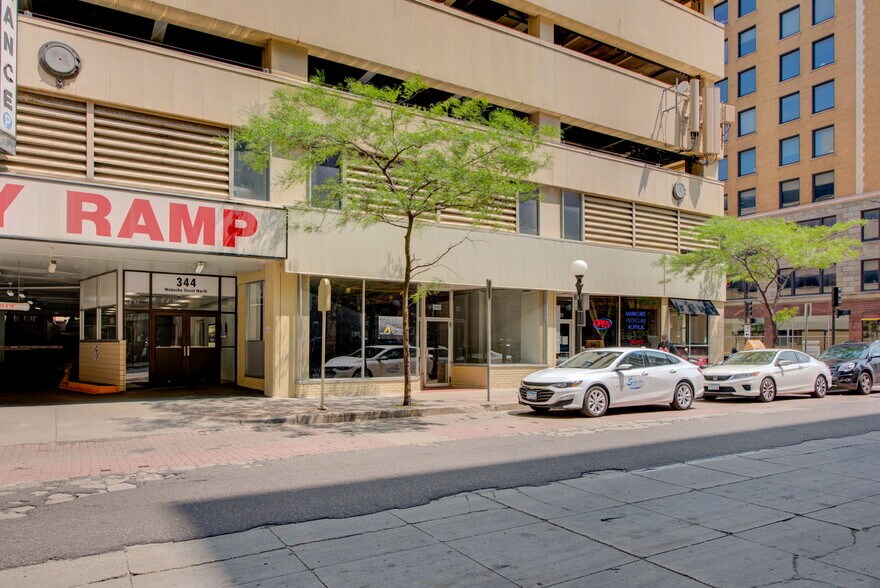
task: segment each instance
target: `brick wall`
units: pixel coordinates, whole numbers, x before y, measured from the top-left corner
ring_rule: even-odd
[[[117,386],[123,392],[126,384],[125,369],[125,341],[112,341],[90,342],[82,341],[79,347],[79,372],[78,381],[89,383],[111,385]]]
[[[492,366],[491,383],[493,388],[506,389],[518,388],[522,379],[527,375],[546,367],[547,366],[524,366],[520,365],[508,366]],[[456,388],[486,388],[486,365],[475,365],[453,364],[451,375],[451,385]]]
[[[325,396],[333,396],[342,397],[346,396],[389,395],[403,394],[403,380],[396,378],[365,378],[363,379],[353,379],[337,380],[329,379],[325,380]],[[296,389],[296,397],[305,398],[317,398],[320,394],[320,381],[297,382]],[[421,390],[419,379],[414,377],[411,389],[413,393]]]

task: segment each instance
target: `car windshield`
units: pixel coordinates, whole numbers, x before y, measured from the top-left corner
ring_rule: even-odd
[[[831,346],[818,356],[819,359],[834,359],[849,360],[866,358],[869,347],[868,345],[849,345],[845,346]]]
[[[609,367],[621,354],[621,352],[611,351],[591,350],[579,354],[569,359],[558,366],[562,368],[595,369],[601,369]]]
[[[753,352],[748,352],[738,353],[730,357],[725,362],[724,360],[723,365],[761,365],[770,364],[776,356],[776,351],[755,351]]]
[[[364,350],[366,359],[371,359],[383,352],[387,348],[375,346],[368,346],[364,348]],[[353,357],[357,358],[361,357],[361,351],[359,348],[358,350],[348,355],[349,357]]]

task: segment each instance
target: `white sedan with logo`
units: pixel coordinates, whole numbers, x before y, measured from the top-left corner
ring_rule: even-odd
[[[361,362],[361,349],[348,355],[333,357],[325,363],[326,378],[360,378],[362,374],[362,369],[364,362],[366,366],[365,377],[386,377],[403,375],[403,345],[370,345],[363,348],[365,361]],[[415,374],[419,359],[418,349],[411,347],[410,351],[411,371]],[[433,368],[433,359],[430,355],[427,361],[429,374]]]
[[[529,375],[522,382],[519,392],[519,402],[540,413],[553,409],[576,410],[589,417],[601,417],[609,408],[656,404],[669,404],[673,409],[682,410],[690,408],[695,398],[702,396],[704,383],[702,375],[698,367],[671,354],[654,350],[626,348],[603,348],[585,351],[567,360],[555,368],[542,370]]]
[[[752,397],[764,402],[769,402],[775,399],[777,395],[796,394],[810,394],[816,398],[824,397],[832,380],[830,370],[826,364],[800,352],[786,349],[767,349],[740,352],[731,356],[721,364],[703,369],[705,380],[705,399],[710,400],[723,396],[728,397],[739,396]]]

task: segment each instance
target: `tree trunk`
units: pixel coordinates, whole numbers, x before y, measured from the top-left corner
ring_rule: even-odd
[[[778,331],[776,321],[772,317],[772,313],[769,319],[770,329],[770,340],[771,348],[777,348],[777,339]]]
[[[414,224],[412,217],[409,218],[404,238],[404,242],[405,264],[402,293],[402,305],[403,319],[402,323],[403,339],[404,394],[403,405],[407,406],[411,405],[410,348],[409,341],[410,337],[409,306],[410,303],[409,294],[412,266],[411,251],[411,238]]]

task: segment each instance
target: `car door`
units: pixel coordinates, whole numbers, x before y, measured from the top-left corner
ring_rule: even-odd
[[[777,366],[777,393],[789,393],[802,391],[804,387],[803,383],[804,379],[803,369],[799,363],[793,351],[787,350],[779,353],[776,358]],[[786,359],[790,364],[782,366],[777,364]]]
[[[646,401],[655,402],[671,402],[674,389],[681,377],[679,370],[676,366],[672,364],[668,355],[659,351],[647,350],[643,353],[647,356],[651,392],[646,395]],[[678,364],[682,366],[685,364]]]
[[[878,379],[880,379],[880,344],[875,343],[870,346],[867,360],[869,363],[873,372],[873,381],[875,385],[878,383]]]
[[[801,352],[794,352],[801,368],[803,391],[814,391],[816,381],[819,375],[823,373],[822,368],[824,364]]]
[[[373,370],[376,377],[387,376],[395,376],[403,374],[402,368],[403,360],[403,347],[393,347],[381,354],[376,358],[377,362],[377,369]]]
[[[651,392],[650,372],[648,368],[647,359],[643,351],[635,351],[627,354],[622,358],[618,365],[631,364],[631,369],[616,371],[615,388],[616,393],[611,401],[611,405],[616,406],[636,405],[644,402],[644,398]]]

